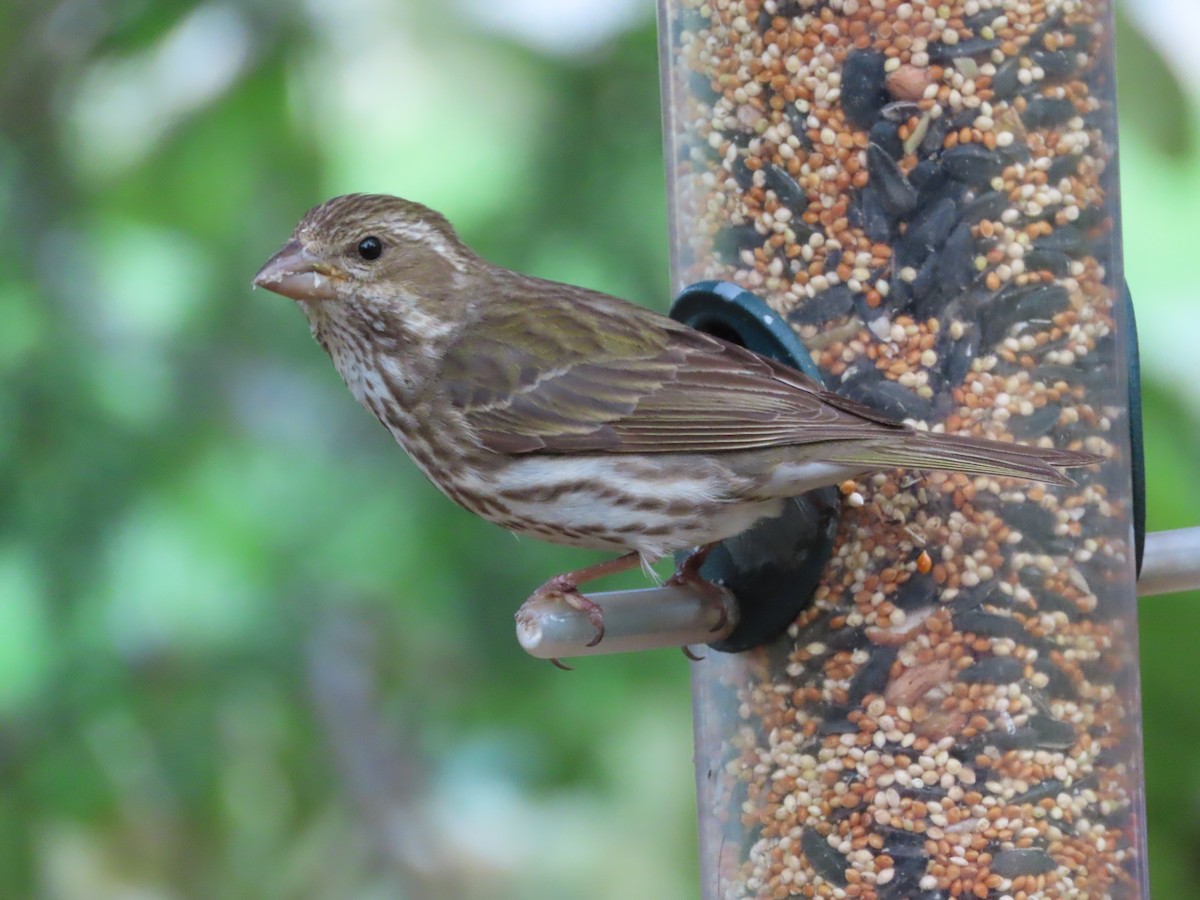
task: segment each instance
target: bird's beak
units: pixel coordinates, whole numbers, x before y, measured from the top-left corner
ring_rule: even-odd
[[[291,240],[263,265],[253,279],[253,284],[295,300],[304,301],[316,301],[333,300],[337,298],[336,281],[345,278],[345,273],[308,252],[297,240]]]

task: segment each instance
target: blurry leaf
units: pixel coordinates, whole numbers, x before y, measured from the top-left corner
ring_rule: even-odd
[[[54,646],[44,592],[39,583],[39,575],[28,553],[11,546],[0,549],[0,719],[19,712],[45,689],[54,654]]]
[[[103,634],[119,652],[132,659],[164,653],[199,653],[249,639],[262,614],[262,592],[215,535],[205,534],[203,523],[189,518],[178,508],[157,501],[135,508],[114,527],[108,547],[103,586],[94,600]]]
[[[1118,108],[1123,128],[1141,133],[1162,153],[1174,156],[1190,155],[1196,150],[1187,112],[1190,105],[1186,94],[1176,77],[1154,46],[1118,7],[1117,16],[1117,45],[1119,49],[1117,80]]]

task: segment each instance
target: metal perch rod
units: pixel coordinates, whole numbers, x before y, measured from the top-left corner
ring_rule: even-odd
[[[1200,526],[1181,529],[1150,533],[1146,539],[1142,567],[1137,586],[1139,596],[1148,596],[1189,590],[1200,589]]]
[[[730,592],[706,593],[679,586],[608,592],[591,595],[605,611],[605,638],[593,648],[586,645],[596,632],[586,615],[559,602],[526,603],[517,619],[517,634],[520,644],[530,655],[540,658],[560,658],[709,643],[727,637],[738,623],[737,603]],[[1137,585],[1139,597],[1200,589],[1200,526],[1147,534],[1142,569]],[[725,607],[725,621],[718,630],[713,630],[722,618],[722,603]]]

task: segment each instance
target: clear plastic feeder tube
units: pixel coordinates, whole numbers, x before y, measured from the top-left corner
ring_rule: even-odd
[[[693,669],[704,897],[1139,897],[1146,893],[1124,322],[1117,301],[1121,276],[1110,4],[1097,0],[659,0],[676,287],[708,278],[731,280],[765,297],[797,330],[833,389],[924,427],[1104,454],[1108,463],[1075,472],[1072,487],[939,473],[889,472],[858,485],[865,504],[845,510],[834,556],[812,605],[775,645],[740,655],[709,654]]]

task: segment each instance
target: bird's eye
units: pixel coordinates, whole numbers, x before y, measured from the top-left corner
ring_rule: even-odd
[[[357,246],[357,251],[361,258],[368,261],[372,261],[378,259],[382,253],[383,247],[381,240],[377,237],[373,236],[367,236],[360,241]]]

